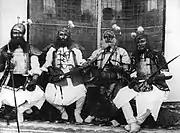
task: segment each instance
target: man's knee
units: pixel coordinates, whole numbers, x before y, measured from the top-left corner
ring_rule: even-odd
[[[44,95],[45,99],[49,102],[53,102],[55,97],[55,90],[54,92],[53,88],[48,87],[47,86],[46,91]]]

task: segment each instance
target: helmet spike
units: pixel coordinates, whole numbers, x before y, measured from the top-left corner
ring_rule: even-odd
[[[20,22],[20,18],[21,17],[17,16],[17,24],[21,23]]]

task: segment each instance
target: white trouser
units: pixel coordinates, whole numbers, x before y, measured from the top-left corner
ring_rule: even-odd
[[[59,105],[67,106],[73,103],[82,97],[85,97],[86,95],[87,90],[86,89],[84,85],[82,84],[76,85],[78,86],[73,86],[71,82],[69,83],[68,81],[68,86],[64,86],[60,88],[60,86],[50,83],[47,84],[45,93],[45,97],[48,102],[52,104]]]
[[[132,108],[129,102],[128,102],[122,106],[122,110],[124,114],[126,121],[128,124],[131,124],[136,122],[136,118],[134,116]]]
[[[17,106],[18,112],[17,110],[18,116],[19,123],[24,121],[23,112],[29,109],[33,106],[36,106],[39,110],[42,107],[45,100],[44,92],[42,91],[40,87],[36,85],[36,87],[34,91],[29,91],[25,90],[25,91],[21,89],[15,92]],[[0,95],[0,106],[1,108],[2,104],[8,105],[14,107],[15,107],[15,103],[14,94],[13,89],[12,91],[10,86],[8,90],[5,85],[4,87],[3,85]]]
[[[159,90],[156,86],[153,85],[153,90],[148,92],[136,92],[132,89],[129,89],[127,86],[119,90],[119,91],[116,96],[113,100],[113,101],[117,108],[121,108],[122,107],[125,116],[127,121],[131,121],[132,115],[132,108],[130,108],[129,103],[130,100],[134,98],[135,98],[136,102],[137,113],[137,117],[141,123],[146,119],[149,114],[152,114],[153,117],[156,122],[158,115],[162,102],[165,100],[167,92]]]

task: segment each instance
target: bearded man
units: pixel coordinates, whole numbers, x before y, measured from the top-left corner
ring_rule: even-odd
[[[58,31],[57,36],[57,40],[52,44],[50,46],[47,50],[45,62],[42,67],[42,68],[50,74],[49,82],[46,87],[45,90],[45,97],[47,101],[59,110],[60,110],[62,119],[68,120],[68,115],[64,107],[68,106],[75,102],[76,106],[74,112],[75,120],[78,124],[83,122],[83,120],[81,116],[81,111],[83,107],[86,95],[86,88],[85,88],[83,79],[80,71],[75,69],[77,68],[83,64],[86,60],[82,58],[82,53],[72,42],[69,29],[65,28],[63,28]]]
[[[24,121],[23,113],[27,110],[30,110],[32,106],[36,106],[39,110],[43,104],[45,100],[43,91],[41,90],[40,86],[36,85],[38,78],[42,71],[40,69],[38,59],[38,55],[42,52],[38,51],[38,52],[29,44],[25,41],[24,36],[24,35],[26,31],[25,26],[23,23],[20,23],[16,24],[12,27],[10,35],[11,39],[8,44],[1,48],[0,53],[0,72],[4,73],[0,81],[1,85],[0,100],[0,107],[2,107],[2,105],[8,105],[12,107],[15,107],[17,103],[17,111],[19,123]],[[16,97],[14,99],[14,92]]]

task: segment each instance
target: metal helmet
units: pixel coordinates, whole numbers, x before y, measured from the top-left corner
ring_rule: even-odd
[[[111,43],[111,42],[115,37],[115,33],[111,30],[106,30],[103,34],[103,41],[104,39],[106,43]]]
[[[58,32],[58,37],[61,32],[62,32],[68,36],[69,37],[70,37],[70,33],[71,34],[69,30],[68,29],[64,27],[65,28],[60,29]]]
[[[133,38],[137,48],[137,50],[141,51],[145,51],[145,49],[149,49],[150,48],[149,43],[149,38],[147,34],[145,32],[144,28],[141,26],[139,26],[136,31],[137,32],[132,32],[131,35],[132,39]]]
[[[144,50],[142,49],[146,50],[144,49],[149,49],[149,40],[148,35],[144,34],[138,34],[135,38],[135,40],[136,46],[138,50]]]
[[[17,33],[21,35],[21,36],[25,36],[24,35],[26,31],[25,25],[21,23],[17,23],[19,24],[16,24],[12,27],[11,32],[11,38],[13,38],[15,33]]]

